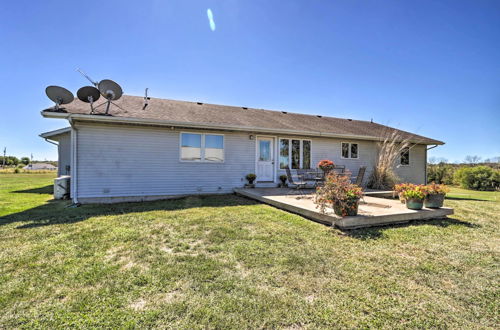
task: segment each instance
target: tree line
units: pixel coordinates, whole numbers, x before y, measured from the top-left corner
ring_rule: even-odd
[[[443,158],[430,157],[427,166],[427,178],[428,182],[432,182],[452,185],[458,185],[466,189],[483,190],[500,190],[500,157],[496,157],[482,160],[480,156],[466,156],[463,162],[450,163],[447,159]]]
[[[24,157],[18,158],[14,156],[5,156],[5,164],[4,161],[4,156],[0,156],[0,166],[4,165],[4,163],[6,167],[16,167],[21,166],[19,165],[25,166],[31,163],[42,163],[40,162],[51,164],[55,166],[57,166],[57,162],[55,161],[43,161],[35,160],[31,161],[29,157]]]

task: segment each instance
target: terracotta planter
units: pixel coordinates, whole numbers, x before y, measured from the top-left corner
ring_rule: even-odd
[[[442,207],[444,202],[445,194],[430,194],[432,195],[427,195],[424,202],[425,202],[425,207],[430,208],[440,208]]]
[[[346,206],[342,206],[337,203],[334,203],[333,206],[334,213],[339,216],[356,216],[358,213],[359,199],[355,199],[357,200],[349,201]]]
[[[420,210],[423,208],[423,204],[424,200],[422,199],[411,198],[406,200],[406,205],[408,209],[416,210]]]

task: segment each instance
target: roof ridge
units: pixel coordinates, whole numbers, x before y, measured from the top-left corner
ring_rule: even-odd
[[[312,114],[297,112],[293,112],[286,110],[269,109],[249,107],[247,106],[240,106],[223,104],[209,103],[201,101],[193,101],[173,99],[168,98],[150,97],[150,99],[155,99],[163,101],[183,102],[195,104],[200,105],[204,105],[221,107],[236,108],[241,108],[247,110],[252,110],[274,112],[283,113],[287,114],[296,115],[316,117],[321,116],[320,118],[326,118],[342,120],[348,120],[362,122],[371,123],[375,123],[372,121],[358,119],[338,117],[329,116],[329,115],[316,114]],[[143,99],[143,96],[139,96],[127,94],[122,95],[128,97],[140,98]]]

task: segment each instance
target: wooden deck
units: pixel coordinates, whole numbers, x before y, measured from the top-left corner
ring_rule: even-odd
[[[353,229],[357,228],[402,223],[417,220],[424,220],[440,218],[453,214],[453,209],[449,208],[431,209],[424,208],[418,211],[406,209],[406,206],[395,199],[372,197],[374,195],[364,195],[364,201],[360,201],[358,216],[342,217],[336,216],[331,208],[327,209],[325,213],[321,213],[313,201],[314,197],[312,190],[303,195],[293,192],[290,195],[291,190],[287,188],[256,188],[254,189],[235,189],[235,193],[303,216],[314,221],[329,225],[333,225],[343,229]]]

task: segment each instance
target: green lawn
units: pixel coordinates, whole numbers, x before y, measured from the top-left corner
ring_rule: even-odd
[[[256,328],[399,327],[499,328],[500,204],[497,193],[478,193],[454,189],[446,205],[455,208],[456,214],[449,219],[415,223],[408,225],[357,230],[345,233],[307,220],[298,216],[231,195],[166,201],[67,208],[68,201],[51,201],[51,175],[2,174],[0,181],[0,328],[120,327],[221,328]]]

